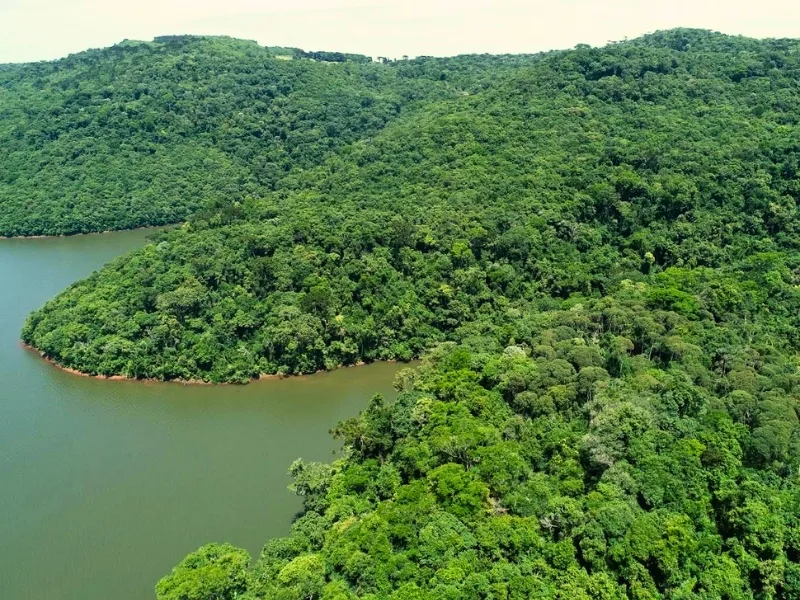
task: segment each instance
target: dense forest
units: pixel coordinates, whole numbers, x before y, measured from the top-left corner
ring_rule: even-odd
[[[186,557],[156,588],[159,600],[198,600],[206,598],[456,600],[555,598],[573,600],[632,598],[739,599],[800,597],[800,492],[797,477],[800,442],[797,395],[800,383],[795,356],[787,356],[767,328],[729,322],[714,300],[693,304],[690,296],[664,306],[677,280],[691,285],[698,295],[710,294],[724,282],[675,271],[650,284],[625,283],[612,295],[590,301],[561,301],[544,310],[526,312],[513,320],[518,343],[503,349],[484,335],[465,345],[443,345],[429,353],[418,373],[409,370],[398,377],[399,398],[391,404],[376,395],[362,416],[340,424],[334,432],[345,441],[343,456],[331,465],[295,461],[290,471],[305,506],[288,537],[269,541],[251,569],[246,551],[213,543]]]
[[[71,234],[182,222],[204,205],[259,198],[302,169],[317,165],[343,145],[371,136],[416,103],[459,94],[526,57],[492,58],[492,68],[473,73],[469,60],[451,59],[426,67],[372,65],[368,57],[330,52],[309,53],[289,48],[264,48],[253,42],[221,37],[163,36],[149,43],[127,41],[111,48],[80,53],[59,61],[17,65],[0,65],[0,236]]]
[[[65,291],[29,319],[23,339],[63,365],[88,373],[146,378],[244,382],[263,373],[305,373],[363,361],[412,358],[439,341],[462,341],[477,324],[495,324],[541,298],[603,295],[625,278],[640,282],[668,268],[713,268],[734,278],[754,260],[785,268],[790,286],[799,260],[797,229],[800,92],[800,44],[790,41],[765,42],[680,30],[598,49],[585,47],[526,60],[497,59],[508,68],[495,70],[493,59],[452,59],[474,91],[424,103],[383,125],[378,133],[298,166],[258,195],[210,200],[189,222]],[[425,61],[400,65],[414,75],[442,71]]]
[[[98,375],[243,383],[267,373],[307,373],[365,361],[423,357],[423,367],[400,375],[396,401],[374,397],[365,413],[333,429],[345,446],[333,465],[297,462],[290,469],[305,506],[288,537],[269,541],[253,566],[244,550],[213,543],[190,555],[156,586],[159,600],[262,599],[773,598],[800,599],[800,220],[800,40],[757,40],[681,28],[615,44],[524,56],[428,58],[374,65],[346,55],[269,49],[225,39],[178,39],[88,53],[59,63],[4,72],[3,94],[31,85],[29,69],[42,68],[47,85],[73,71],[105,73],[122,59],[149,73],[160,96],[209,86],[204,105],[205,132],[171,129],[151,147],[154,161],[175,144],[197,144],[197,156],[217,156],[198,171],[191,163],[152,179],[144,206],[177,206],[161,192],[174,184],[192,200],[185,223],[74,285],[29,316],[22,339],[63,366]],[[156,78],[149,66],[184,61],[219,69],[235,50],[257,62],[238,61],[226,83],[167,72]],[[87,189],[62,160],[51,171],[62,195],[40,200],[69,214],[62,192]],[[261,104],[265,78],[291,77],[292,91]],[[27,208],[22,173],[18,183],[7,178],[4,202]],[[173,111],[154,103],[142,114],[171,120]],[[102,135],[136,140],[137,131],[111,129]],[[24,233],[33,210],[11,221]],[[41,144],[41,161],[49,160],[52,144]],[[31,150],[22,135],[15,157]],[[89,193],[81,207],[102,200]]]

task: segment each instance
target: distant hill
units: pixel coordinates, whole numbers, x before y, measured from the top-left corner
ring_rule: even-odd
[[[373,66],[369,57],[331,52],[308,53],[298,49],[260,47],[256,42],[209,36],[160,36],[152,42],[126,41],[111,48],[87,51],[53,62],[0,66],[0,236],[82,233],[180,222],[208,203],[242,201],[248,197],[259,197],[276,187],[283,178],[300,169],[320,164],[324,156],[340,147],[376,133],[387,123],[418,103],[455,94],[454,87],[473,85],[471,74],[458,69],[453,82],[447,82],[450,60],[439,61],[434,74],[424,68],[409,76],[408,68]],[[489,61],[501,69],[505,61],[500,58]]]

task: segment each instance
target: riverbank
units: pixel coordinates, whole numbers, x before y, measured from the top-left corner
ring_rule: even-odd
[[[178,379],[174,380],[162,380],[151,378],[137,378],[124,375],[97,375],[83,372],[79,370],[64,365],[33,346],[20,340],[20,346],[26,350],[36,354],[47,363],[53,367],[61,371],[75,376],[106,380],[107,381],[135,381],[145,383],[178,383],[184,385],[201,385],[205,386],[216,385],[211,382],[191,379],[187,380]]]
[[[199,379],[173,379],[139,378],[122,375],[97,375],[83,372],[77,369],[65,366],[42,351],[20,340],[20,346],[27,351],[36,354],[52,367],[71,375],[108,381],[126,381],[144,383],[160,383],[179,384],[185,386],[238,386],[247,385],[263,381],[278,379],[287,379],[305,377],[334,371],[345,368],[361,367],[370,364],[379,363],[394,364],[399,361],[392,359],[368,363],[364,361],[359,361],[351,365],[338,364],[336,368],[330,370],[322,369],[312,373],[287,374],[271,373],[262,373],[256,378],[252,378],[246,383],[221,382],[217,383]],[[418,359],[414,358],[409,363]]]
[[[124,232],[133,232],[147,230],[160,230],[179,226],[183,223],[171,223],[173,224],[143,226],[134,228],[105,230],[96,232],[77,233],[50,235],[32,235],[10,236],[0,236],[0,240],[33,240],[54,239],[73,238],[85,236],[96,236],[108,234],[118,234]]]

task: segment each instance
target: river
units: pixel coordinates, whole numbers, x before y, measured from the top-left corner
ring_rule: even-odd
[[[266,539],[287,533],[300,503],[288,490],[287,466],[296,458],[329,461],[336,445],[327,432],[337,421],[361,411],[372,393],[392,394],[391,384],[397,365],[379,364],[305,377],[257,382],[247,386],[194,386],[91,379],[63,373],[19,345],[19,333],[25,316],[66,286],[119,255],[146,243],[146,230],[50,239],[0,240],[0,596],[9,600],[153,600],[155,582],[191,550],[208,541],[228,542],[246,548],[255,558]]]

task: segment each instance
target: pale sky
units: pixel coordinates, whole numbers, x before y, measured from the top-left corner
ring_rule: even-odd
[[[661,1],[639,0],[326,0],[55,0],[0,0],[0,63],[55,59],[87,48],[108,46],[127,38],[147,40],[163,34],[219,34],[255,40],[264,45],[294,46],[309,50],[331,50],[394,57],[424,55],[451,55],[465,53],[519,53],[572,47],[581,42],[596,45],[657,30],[681,26],[705,28],[756,37],[800,37],[800,2],[791,0],[679,0]]]

